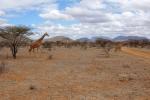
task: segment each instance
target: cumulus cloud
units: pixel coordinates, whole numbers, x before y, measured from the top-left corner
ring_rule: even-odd
[[[78,20],[84,23],[84,22],[87,23],[91,23],[104,22],[110,20],[109,17],[109,15],[103,12],[101,9],[105,7],[102,6],[104,6],[101,1],[102,0],[82,0],[78,3],[77,3],[74,5],[70,7],[66,7],[65,10],[61,11],[63,10],[58,10],[57,6],[55,9],[51,9],[48,7],[44,10],[41,12],[40,17],[41,17],[48,20],[54,20],[58,19],[67,20]]]
[[[79,21],[81,23],[71,25],[66,27],[67,26],[59,26],[51,24],[52,25],[41,25],[40,27],[41,31],[43,26],[44,27],[43,31],[48,31],[53,33],[53,35],[63,34],[63,35],[75,37],[86,36],[103,35],[107,36],[126,35],[134,35],[145,36],[150,37],[150,32],[149,34],[150,28],[149,29],[150,23],[150,19],[149,21],[150,15],[150,11],[147,9],[150,9],[150,4],[149,0],[138,1],[136,0],[96,0],[81,0],[80,2],[70,7],[66,7],[64,11],[62,13],[61,11],[57,11],[57,16],[55,15],[56,18],[57,19],[61,19],[60,18],[64,19],[69,20],[72,18],[75,20]],[[47,12],[47,15],[48,13],[50,19],[48,20],[51,20],[55,19],[55,18],[52,17],[54,14]],[[64,15],[66,16],[61,16]]]
[[[122,7],[123,9],[135,11],[139,10],[144,11],[149,11],[150,7],[149,4],[150,6],[150,1],[148,0],[125,0],[121,1],[123,0],[119,0],[115,1],[117,0],[111,0],[114,2],[119,3]]]
[[[84,23],[98,23],[110,21],[108,14],[103,12],[102,8],[104,8],[104,4],[100,1],[102,0],[80,0],[82,1],[78,4],[72,7],[66,7],[66,13],[72,16],[78,20]]]
[[[110,21],[110,19],[108,15],[108,14],[102,12],[104,11],[101,11],[89,9],[78,7],[74,7],[72,8],[66,8],[66,13],[72,16],[77,20],[81,21],[79,22],[88,23],[98,23]]]
[[[81,0],[81,1],[78,6],[83,7],[89,9],[97,10],[101,8],[103,8],[104,4],[103,6],[102,0]]]
[[[45,19],[44,22],[40,22],[44,24],[36,25],[33,26],[39,31],[42,32],[46,31],[50,33],[53,36],[59,35],[63,35],[73,37],[75,38],[85,36],[91,37],[95,35],[97,36],[99,35],[110,36],[110,37],[118,35],[134,35],[145,36],[150,38],[150,6],[150,1],[148,0],[95,0],[79,0],[79,2],[76,2],[70,6],[67,6],[63,9],[59,9],[59,6],[58,1],[60,0],[35,0],[23,0],[1,0],[0,3],[0,16],[5,16],[8,10],[22,10],[20,11],[28,10],[38,10],[39,14],[40,17],[44,19]],[[77,23],[73,23],[69,25],[63,25],[63,23],[58,24],[58,22],[57,23],[53,23],[45,24],[45,22],[49,22],[58,21],[56,20],[60,21],[61,20],[69,21],[71,20],[79,22]]]
[[[53,10],[49,10],[48,12],[44,12],[40,14],[40,18],[41,17],[45,19],[56,20],[60,20],[58,19],[62,20],[66,20],[73,19],[73,17],[64,13],[61,13],[59,10],[55,9]]]

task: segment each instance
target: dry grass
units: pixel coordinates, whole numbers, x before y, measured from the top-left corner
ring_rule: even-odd
[[[8,63],[10,69],[8,73],[4,73],[0,78],[0,100],[150,100],[150,59],[141,57],[142,56],[136,56],[122,52],[114,53],[116,52],[111,52],[111,56],[108,58],[101,56],[97,56],[103,54],[103,50],[94,48],[89,48],[86,50],[82,50],[79,48],[57,48],[50,53],[53,54],[52,60],[46,60],[48,56],[49,52],[44,52],[34,53],[30,55],[27,51],[29,51],[25,48],[21,48],[19,52],[18,56],[16,60],[10,59],[6,59]],[[0,59],[5,58],[5,49],[0,52],[2,55]]]
[[[129,53],[129,54],[133,54],[133,55],[142,57],[150,59],[150,50],[146,51],[145,49],[145,51],[141,50],[139,51],[138,49],[132,48],[123,48],[123,51]]]

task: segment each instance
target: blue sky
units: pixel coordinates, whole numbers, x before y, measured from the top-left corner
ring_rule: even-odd
[[[21,24],[26,25],[39,24],[45,21],[44,20],[44,19],[39,16],[39,12],[35,10],[28,10],[24,12],[20,14],[21,13],[17,14],[16,12],[13,13],[17,15],[14,17],[9,17],[7,18],[9,23],[17,25],[23,25]],[[81,0],[59,0],[57,1],[58,5],[58,9],[61,10],[63,10],[67,7],[69,7],[76,3],[80,1]],[[66,25],[75,23],[78,21],[70,21],[58,20],[53,21],[57,24],[61,24]]]
[[[14,24],[17,25],[26,25],[39,24],[45,20],[43,19],[42,18],[38,16],[38,12],[34,11],[27,11],[27,12],[20,15],[19,14],[14,17],[6,18],[8,19],[8,23]]]
[[[21,1],[15,0],[0,0],[0,26],[15,25],[26,25],[32,27],[38,32],[42,34],[43,32],[47,32],[52,36],[56,36],[60,35],[67,36],[73,38],[88,37],[101,36],[114,37],[120,35],[126,35],[145,36],[150,38],[150,10],[149,12],[150,6],[150,1],[148,0],[113,0],[35,0],[19,0]]]

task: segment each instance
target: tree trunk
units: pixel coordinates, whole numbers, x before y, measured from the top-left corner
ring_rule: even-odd
[[[17,49],[17,47],[16,46],[12,46],[11,49],[13,58],[16,59]]]

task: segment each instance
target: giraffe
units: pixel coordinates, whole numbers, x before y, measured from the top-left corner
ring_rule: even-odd
[[[41,38],[40,38],[34,42],[32,43],[31,43],[29,51],[30,53],[33,49],[33,53],[35,48],[37,48],[38,51],[38,48],[42,45],[43,41],[43,38],[44,40],[45,36],[49,36],[47,32],[45,33],[44,34]]]

